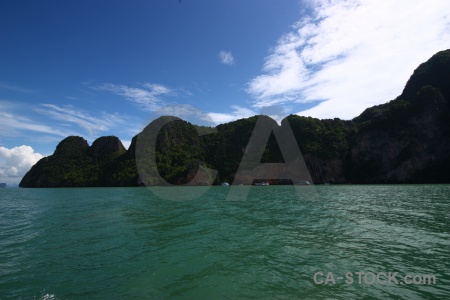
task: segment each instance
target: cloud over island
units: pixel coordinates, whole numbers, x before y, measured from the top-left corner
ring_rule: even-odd
[[[328,0],[324,1],[312,0],[303,2],[308,5],[309,13],[306,9],[301,19],[292,26],[292,30],[282,36],[266,58],[261,74],[249,81],[247,89],[253,100],[253,107],[258,108],[274,105],[287,105],[307,103],[318,103],[313,108],[297,112],[301,115],[323,118],[338,117],[348,119],[355,117],[368,107],[389,101],[401,93],[403,86],[416,67],[438,51],[450,48],[450,2],[446,0],[434,0],[430,2],[403,0],[394,1],[360,0]]]
[[[9,184],[17,184],[29,169],[39,160],[44,157],[40,153],[36,153],[31,146],[22,145],[22,146],[15,147],[10,149],[4,147],[0,147],[0,181]]]

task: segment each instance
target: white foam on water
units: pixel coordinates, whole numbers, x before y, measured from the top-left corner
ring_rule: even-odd
[[[42,296],[41,299],[42,300],[55,300],[57,299],[55,295],[53,294],[46,294]]]

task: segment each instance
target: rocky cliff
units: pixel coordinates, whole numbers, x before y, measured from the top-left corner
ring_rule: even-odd
[[[354,119],[357,133],[351,147],[351,155],[350,159],[352,171],[350,179],[355,182],[450,182],[450,119],[450,49],[438,53],[417,68],[407,83],[402,94],[394,100],[388,103],[370,108]]]
[[[337,119],[318,120],[314,118],[291,115],[282,120],[281,126],[275,125],[277,131],[282,135],[291,127],[314,183],[429,183],[450,182],[450,73],[450,49],[438,53],[417,68],[408,81],[401,95],[387,103],[366,109],[360,116],[348,121]],[[154,121],[133,139],[129,149],[125,150],[119,139],[115,137],[101,137],[90,146],[82,137],[68,137],[58,145],[53,155],[43,158],[28,172],[20,183],[21,187],[118,186],[136,186],[142,184],[142,169],[146,175],[145,181],[157,185],[162,183],[162,179],[172,184],[185,184],[195,179],[195,184],[204,184],[210,180],[232,182],[240,164],[258,119],[267,116],[256,116],[209,128],[196,126],[179,119],[168,122],[171,117],[163,117]],[[260,162],[279,163],[284,161],[276,138],[272,134],[268,139]],[[217,176],[210,172],[205,172],[199,177],[195,177],[200,167],[218,170]],[[273,126],[273,120],[267,120],[267,126]],[[285,181],[272,181],[272,183],[288,183]]]

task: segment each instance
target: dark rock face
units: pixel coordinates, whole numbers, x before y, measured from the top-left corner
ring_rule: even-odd
[[[305,154],[304,158],[309,171],[311,173],[312,179],[314,183],[346,183],[350,180],[344,176],[344,162],[340,159],[323,159],[314,155],[309,154]]]
[[[448,171],[450,158],[450,88],[450,50],[438,52],[429,60],[418,67],[407,83],[403,92],[399,97],[389,103],[370,108],[353,120],[359,128],[351,149],[351,166],[353,175],[349,178],[352,182],[367,183],[404,183],[450,182],[450,176]]]
[[[417,68],[407,83],[402,94],[392,101],[366,109],[360,116],[348,121],[337,119],[322,120],[291,115],[284,119],[278,129],[281,133],[291,127],[314,183],[450,183],[450,49],[438,53]],[[192,180],[200,166],[219,171],[214,183],[223,181],[232,182],[237,171],[259,116],[219,125],[215,128],[198,127],[181,120],[166,124],[155,137],[155,128],[171,117],[161,117],[153,122],[134,138],[127,152],[117,137],[100,137],[90,147],[82,137],[68,137],[58,145],[53,155],[41,159],[25,176],[20,184],[21,187],[104,186],[136,186],[151,182],[159,185],[162,179],[150,175],[158,171],[164,180],[174,184],[184,184]],[[143,166],[151,171],[144,181],[139,176],[136,160],[140,154],[139,139],[143,135],[152,134],[157,141],[153,150],[155,160]],[[271,136],[263,153],[261,163],[282,163],[283,158],[275,138]],[[202,184],[211,178],[206,177],[193,184]],[[269,181],[282,184],[286,181]],[[208,133],[199,136],[199,131]]]
[[[432,86],[438,88],[446,99],[449,99],[450,95],[450,54],[449,56],[450,49],[441,51],[432,56],[427,62],[421,64],[414,72],[408,81],[401,96],[400,97],[407,99],[412,99],[421,88],[425,86]]]

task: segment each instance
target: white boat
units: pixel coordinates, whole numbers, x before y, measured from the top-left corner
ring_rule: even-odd
[[[308,181],[301,181],[300,180],[299,185],[309,185],[312,184]]]
[[[222,181],[221,186],[229,186],[229,183],[225,182],[223,182]]]
[[[255,182],[254,185],[257,186],[267,186],[270,184],[267,182]]]

